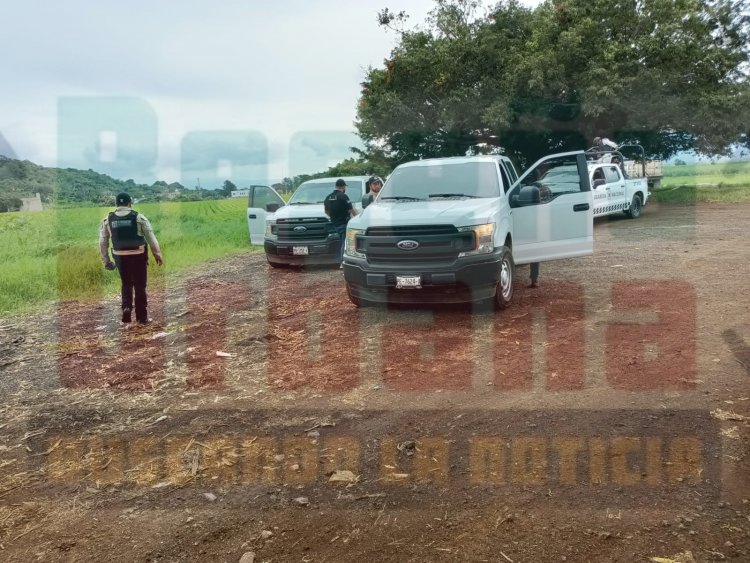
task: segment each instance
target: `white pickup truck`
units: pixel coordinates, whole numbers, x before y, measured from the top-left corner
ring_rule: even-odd
[[[537,162],[519,178],[510,161],[502,156],[488,155],[420,160],[399,165],[387,180],[377,199],[348,224],[343,267],[349,298],[356,305],[395,302],[437,303],[491,301],[498,310],[508,307],[514,293],[514,265],[588,255],[593,252],[593,201],[588,168],[584,151],[549,155]]]
[[[340,239],[325,213],[323,201],[334,189],[336,178],[321,178],[305,182],[299,186],[287,204],[273,188],[266,186],[251,186],[249,196],[247,213],[251,244],[263,244],[268,263],[273,267],[298,266],[317,264],[339,264]],[[361,212],[361,200],[364,193],[367,176],[342,177],[347,184],[346,193],[355,208]]]
[[[642,208],[648,203],[649,194],[647,179],[643,177],[628,179],[624,178],[621,168],[614,164],[602,164],[588,163],[591,184],[593,192],[594,210],[594,217],[623,213],[634,219],[640,217]]]

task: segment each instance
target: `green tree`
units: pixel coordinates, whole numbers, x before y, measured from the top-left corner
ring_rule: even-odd
[[[331,167],[324,172],[319,174],[320,177],[357,176],[378,174],[384,176],[389,173],[391,168],[387,162],[379,162],[373,159],[361,157],[359,158],[349,158]]]
[[[472,147],[500,147],[523,164],[548,152],[587,148],[595,135],[606,136],[620,142],[640,142],[651,156],[667,157],[690,148],[710,154],[725,154],[732,143],[744,141],[750,116],[750,89],[748,85],[748,13],[746,0],[684,0],[676,3],[657,0],[549,0],[532,10],[513,0],[505,1],[488,10],[474,0],[438,0],[423,29],[400,31],[400,41],[382,68],[370,68],[363,84],[356,122],[368,155],[380,151],[391,165],[414,158],[463,154]],[[405,15],[382,11],[380,24],[394,29],[405,22]]]
[[[227,179],[228,180],[225,180],[222,187],[220,191],[222,192],[225,197],[230,197],[232,191],[237,190],[237,187],[234,183]]]
[[[0,197],[0,212],[8,212],[17,211],[21,209],[22,203],[21,199],[12,195],[8,195],[2,194]]]

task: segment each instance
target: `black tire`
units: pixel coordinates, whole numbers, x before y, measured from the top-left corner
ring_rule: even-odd
[[[282,269],[286,268],[286,265],[281,263],[276,263],[269,261],[268,260],[268,264],[273,268],[278,269]]]
[[[511,251],[508,247],[504,247],[501,253],[500,268],[500,279],[497,286],[496,293],[493,303],[495,310],[504,310],[511,304],[514,288],[514,271],[515,267]]]
[[[346,286],[347,293],[349,300],[353,303],[355,307],[359,308],[363,306],[363,302],[360,298],[355,295],[351,288],[350,284],[347,283]]]
[[[629,209],[624,213],[629,217],[633,219],[639,218],[641,214],[642,205],[642,201],[640,195],[635,194],[632,200]]]

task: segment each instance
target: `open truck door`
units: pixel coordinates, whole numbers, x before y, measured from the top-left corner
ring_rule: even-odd
[[[513,254],[516,264],[522,264],[593,254],[593,200],[585,155],[580,151],[551,155],[539,160],[521,176],[508,192],[513,224]]]
[[[268,186],[254,185],[249,188],[248,201],[247,218],[251,244],[263,244],[266,227],[266,221],[272,219],[275,213],[278,209],[286,204],[279,194],[272,188]]]

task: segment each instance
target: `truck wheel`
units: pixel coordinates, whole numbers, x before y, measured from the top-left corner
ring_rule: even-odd
[[[286,268],[286,265],[281,263],[276,263],[269,261],[268,260],[268,264],[273,268],[277,269],[281,269]]]
[[[350,300],[355,306],[355,307],[359,308],[363,306],[363,302],[360,299],[360,298],[355,295],[351,288],[350,284],[346,284],[346,286],[347,294]]]
[[[511,303],[514,287],[514,263],[511,251],[507,247],[503,247],[500,264],[500,279],[498,283],[494,300],[494,306],[496,310],[502,310],[507,308]]]
[[[641,198],[638,194],[634,195],[629,209],[625,211],[626,215],[633,219],[640,217],[642,205],[641,204]]]

